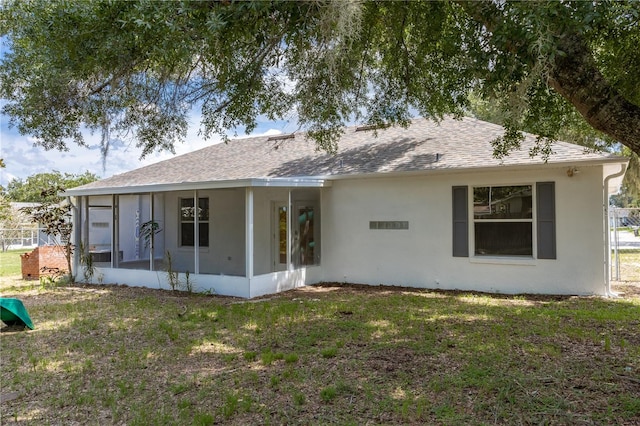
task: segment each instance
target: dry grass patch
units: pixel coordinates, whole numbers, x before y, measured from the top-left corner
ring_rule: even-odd
[[[628,250],[621,250],[619,254],[620,263],[619,278],[625,282],[640,282],[640,250]],[[615,258],[612,254],[612,264],[615,268]]]

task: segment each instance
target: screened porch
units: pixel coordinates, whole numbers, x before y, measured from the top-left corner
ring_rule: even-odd
[[[319,280],[321,257],[321,187],[258,186],[95,195],[74,196],[77,253],[76,258],[78,277],[82,277],[85,268],[95,268],[92,281],[164,288],[171,288],[169,274],[174,272],[180,280],[190,279],[195,291],[250,297],[305,285]]]

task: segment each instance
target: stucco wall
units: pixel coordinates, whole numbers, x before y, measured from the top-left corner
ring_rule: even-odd
[[[206,274],[245,275],[245,214],[244,205],[245,189],[206,190],[198,191],[198,198],[209,197],[209,247],[200,247],[200,272]],[[194,253],[194,247],[180,247],[179,242],[179,231],[178,202],[179,198],[193,197],[193,191],[187,192],[173,192],[165,194],[165,225],[164,229],[165,249],[171,251],[174,269],[182,272],[195,270]]]
[[[289,188],[254,188],[254,275],[259,275],[272,272],[273,252],[274,248],[273,235],[274,230],[272,225],[273,217],[273,202],[281,202],[288,203]]]
[[[446,289],[471,289],[483,291],[513,293],[604,294],[604,268],[602,186],[602,166],[580,167],[580,173],[568,178],[565,167],[514,172],[458,173],[414,177],[338,180],[324,190],[322,208],[323,278],[328,281],[409,286]],[[543,181],[555,181],[557,260],[547,260],[473,256],[473,227],[469,229],[471,257],[467,258],[453,258],[452,253],[452,186],[465,185],[469,186],[534,184]],[[409,221],[409,230],[369,230],[369,221]]]

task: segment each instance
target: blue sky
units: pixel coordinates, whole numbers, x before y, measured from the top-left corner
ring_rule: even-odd
[[[100,150],[100,133],[92,134],[88,131],[82,133],[89,147],[81,147],[69,141],[68,146],[69,150],[64,152],[54,150],[48,151],[35,144],[36,140],[28,135],[21,135],[16,128],[9,126],[9,117],[0,112],[0,156],[7,167],[0,169],[0,185],[5,187],[12,179],[24,179],[29,176],[38,173],[50,172],[55,170],[65,173],[81,174],[88,170],[103,178],[118,174],[146,165],[158,162],[220,142],[220,137],[212,137],[206,140],[198,134],[201,118],[198,110],[194,109],[190,116],[190,126],[184,143],[175,143],[175,155],[168,152],[155,152],[140,160],[141,149],[135,146],[135,142],[125,143],[119,140],[112,141],[107,159],[104,165]],[[274,122],[258,117],[258,125],[250,136],[293,132],[298,128],[294,118],[291,122],[283,121]],[[6,37],[0,37],[0,60],[11,50]],[[237,129],[238,137],[247,137],[242,129]],[[0,99],[0,108],[7,102]],[[233,130],[228,134],[232,136]]]
[[[118,140],[112,142],[104,171],[100,151],[100,135],[85,132],[84,136],[90,148],[80,147],[70,142],[68,152],[46,151],[40,146],[35,146],[33,137],[20,135],[16,128],[9,128],[9,118],[5,115],[0,115],[0,158],[4,159],[7,168],[0,170],[0,185],[6,186],[9,181],[15,178],[23,179],[34,174],[56,170],[62,172],[81,174],[88,170],[103,178],[118,174],[146,165],[174,157],[170,152],[154,153],[143,159],[139,160],[141,149],[135,147],[135,143],[126,144]],[[200,116],[194,112],[190,120],[190,126],[185,143],[175,145],[176,156],[220,142],[220,138],[212,137],[207,140],[198,135]],[[272,122],[265,120],[258,120],[258,126],[251,136],[291,132],[296,129],[295,123],[279,122]],[[245,132],[238,130],[239,137],[243,137]]]
[[[175,145],[175,155],[168,152],[154,153],[140,160],[141,149],[135,147],[135,143],[124,143],[118,140],[112,141],[108,157],[104,169],[100,148],[100,134],[91,135],[89,131],[82,133],[89,147],[80,147],[69,141],[68,146],[69,150],[65,152],[55,151],[47,151],[40,146],[34,144],[35,139],[28,135],[21,135],[16,128],[9,126],[9,117],[0,112],[0,156],[4,161],[6,168],[0,169],[0,185],[5,186],[13,179],[24,179],[32,174],[56,171],[81,174],[88,170],[103,178],[122,173],[142,166],[161,161],[220,142],[220,138],[212,137],[206,140],[198,135],[201,117],[195,109],[190,116],[190,125],[185,142]],[[284,133],[295,131],[297,124],[284,121],[273,122],[259,118],[257,127],[251,136]],[[0,37],[0,60],[11,50],[6,37]],[[244,137],[243,128],[237,131],[239,137]],[[4,101],[0,100],[0,108],[4,105]]]

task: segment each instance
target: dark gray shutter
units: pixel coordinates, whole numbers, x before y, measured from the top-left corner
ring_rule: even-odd
[[[452,214],[453,218],[453,257],[469,257],[468,226],[468,186],[456,186],[452,188],[453,208]]]
[[[537,182],[537,249],[538,253],[537,257],[540,259],[556,259],[556,237],[555,214],[555,182]]]

